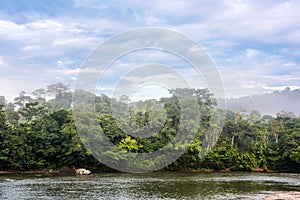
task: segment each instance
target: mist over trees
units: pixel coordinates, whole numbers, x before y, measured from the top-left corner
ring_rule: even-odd
[[[172,97],[134,102],[130,114],[118,111],[119,119],[113,109],[120,111],[127,105],[123,100],[112,99],[103,94],[95,97],[95,110],[97,117],[97,121],[103,130],[107,138],[116,146],[125,152],[145,153],[155,151],[167,145],[173,139],[180,124],[181,116],[180,112],[181,108],[178,100],[181,96],[189,97],[184,100],[188,103],[192,97],[196,98],[201,114],[199,124],[188,124],[196,127],[193,142],[182,156],[163,170],[199,170],[203,169],[216,170],[231,170],[240,171],[263,170],[300,171],[300,118],[292,113],[283,111],[274,116],[264,115],[257,110],[253,110],[248,113],[242,110],[237,111],[221,110],[217,108],[217,101],[207,89],[175,89],[170,91]],[[11,102],[7,102],[4,96],[0,96],[0,170],[28,170],[85,167],[106,171],[111,169],[95,159],[90,151],[86,149],[77,133],[71,108],[73,92],[64,84],[58,83],[33,91],[31,95],[27,94],[23,91]],[[206,136],[211,127],[220,128],[209,122],[219,113],[227,114],[219,139],[213,135]],[[155,132],[151,137],[145,138],[133,137],[134,134],[142,133],[147,126],[152,127]],[[83,91],[75,91],[81,99],[89,98],[93,94]],[[132,131],[130,135],[119,127],[120,123]],[[183,144],[175,144],[174,148],[183,148]],[[210,141],[215,147],[205,143],[207,139],[215,141]],[[88,120],[88,113],[82,113]],[[187,111],[193,114],[194,108]],[[115,155],[117,160],[122,158]],[[152,108],[151,112],[145,108]],[[162,103],[164,112],[161,112],[162,108]],[[206,155],[202,153],[207,150]]]
[[[229,110],[236,111],[241,111],[242,108],[248,111],[254,110],[258,110],[262,113],[274,116],[280,111],[293,113],[299,116],[300,112],[300,89],[291,90],[288,86],[285,90],[279,91],[275,91],[271,93],[251,96],[247,96],[238,98],[231,98],[227,99],[227,106]]]

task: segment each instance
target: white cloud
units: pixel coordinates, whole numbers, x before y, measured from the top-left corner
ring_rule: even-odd
[[[4,95],[9,101],[13,101],[13,98],[17,96],[20,91],[24,90],[29,94],[36,89],[41,88],[45,88],[47,85],[58,82],[61,82],[68,85],[73,85],[75,79],[79,70],[78,68],[74,69],[64,68],[54,68],[38,67],[34,66],[30,67],[28,65],[25,69],[21,69],[7,68],[5,70],[1,70],[0,80],[1,84],[0,91],[0,95]]]
[[[68,75],[76,76],[78,73],[80,69],[78,68],[73,69],[65,68],[49,68],[51,69],[46,69],[45,72],[50,74],[52,76],[56,76],[54,75],[59,76],[57,75],[64,76],[70,76]]]
[[[216,63],[224,81],[224,85],[228,96],[238,96],[268,91],[272,88],[300,85],[299,45],[300,41],[300,1],[254,1],[250,0],[208,1],[182,1],[178,0],[172,1],[155,0],[151,1],[116,1],[112,2],[91,0],[73,0],[73,8],[65,12],[52,17],[46,16],[34,15],[29,22],[12,22],[13,16],[0,15],[0,41],[3,48],[0,53],[1,84],[1,92],[5,91],[8,95],[18,92],[23,88],[31,89],[60,80],[68,82],[74,81],[80,65],[90,51],[106,38],[138,26],[150,26],[171,28],[185,34],[200,43]],[[164,63],[169,58],[160,53],[148,53],[136,55],[142,57],[141,61],[155,61]],[[114,69],[124,72],[129,65],[123,63],[123,67]],[[180,72],[192,77],[188,70],[179,69]],[[136,64],[138,60],[133,56],[129,61]],[[281,51],[273,49],[279,49],[283,46]],[[77,14],[78,10],[82,11]]]
[[[38,45],[29,45],[24,47],[20,50],[25,51],[37,51],[42,49],[42,47]]]
[[[287,85],[285,86],[275,86],[271,87],[267,86],[263,86],[264,90],[265,88],[266,90],[271,92],[276,91],[281,91],[287,88],[288,87],[292,90],[299,89],[299,86],[295,86]]]
[[[64,31],[65,27],[62,23],[52,20],[48,19],[46,20],[40,20],[25,24],[25,27],[29,30],[41,30],[57,32]]]
[[[3,58],[0,56],[0,67],[7,65],[6,64]]]
[[[17,24],[11,21],[5,20],[0,20],[0,37],[5,40],[19,45],[21,50],[25,52],[30,51],[39,51],[44,54],[43,50],[51,49],[57,53],[61,50],[67,51],[77,49],[88,51],[94,48],[102,40],[101,36],[102,32],[113,29],[120,26],[117,23],[106,20],[91,20],[84,22],[86,19],[81,19],[77,22],[68,18],[58,18],[56,19],[37,20],[33,22],[22,24]]]
[[[289,44],[300,43],[299,30],[300,25],[298,20],[300,17],[299,8],[300,10],[300,1],[293,1],[280,3],[264,1],[260,2],[250,1],[237,1],[210,1],[210,3],[206,3],[194,1],[189,1],[187,8],[183,6],[177,9],[185,10],[185,12],[175,12],[171,13],[166,10],[164,11],[173,16],[175,23],[172,24],[172,20],[159,24],[163,26],[170,26],[198,40],[204,41],[208,39],[221,40],[241,41],[248,40],[274,44],[283,43],[287,43]],[[163,18],[167,15],[158,8],[155,13]],[[161,7],[168,2],[166,1],[159,1],[163,3],[156,2],[157,4],[155,8]],[[179,24],[175,19],[182,19],[182,17],[189,18]]]
[[[248,59],[254,59],[260,56],[261,54],[262,56],[262,52],[258,50],[254,49],[246,49],[245,52],[245,57]]]
[[[226,92],[227,96],[232,97],[261,94],[259,93],[274,91],[270,88],[276,88],[280,87],[284,88],[287,86],[293,86],[298,85],[298,88],[300,88],[300,70],[299,66],[292,62],[289,62],[289,59],[279,55],[274,55],[254,49],[246,49],[235,54],[235,56],[227,61],[223,60],[218,61],[217,63],[220,73],[223,78],[224,85]]]
[[[74,0],[73,3],[74,8],[92,8],[102,10],[107,8],[107,5],[103,4],[100,4],[98,0]]]

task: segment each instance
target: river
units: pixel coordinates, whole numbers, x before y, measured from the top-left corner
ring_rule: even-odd
[[[270,173],[200,173],[159,172],[155,173],[139,174],[117,173],[112,173],[94,174],[90,176],[61,175],[49,176],[21,175],[0,175],[0,200],[43,199],[55,199],[59,200],[66,199],[86,199],[90,200],[97,199],[120,199],[124,200],[129,199],[198,199],[262,199],[268,195],[272,194],[279,191],[300,191],[300,174]]]

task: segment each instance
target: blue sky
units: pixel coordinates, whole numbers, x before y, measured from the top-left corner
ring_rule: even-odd
[[[83,0],[68,0],[64,1],[52,0],[41,1],[37,0],[1,0],[0,17],[0,95],[4,95],[10,100],[23,90],[29,93],[36,89],[59,81],[73,86],[80,67],[82,63],[93,49],[106,39],[118,33],[141,27],[159,27],[173,29],[193,39],[203,47],[215,63],[223,81],[226,97],[234,97],[258,94],[283,89],[288,86],[292,88],[300,88],[300,1],[274,0],[276,1],[238,0],[219,1],[215,0],[208,1],[158,0],[148,1],[144,0],[132,1],[121,0],[111,1]]]

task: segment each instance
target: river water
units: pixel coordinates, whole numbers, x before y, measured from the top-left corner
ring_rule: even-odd
[[[220,199],[262,199],[268,195],[272,194],[279,191],[300,191],[300,174],[266,173],[198,173],[159,172],[155,173],[139,174],[115,173],[94,174],[90,176],[60,175],[38,177],[34,175],[0,175],[0,200],[9,200],[14,199],[18,200],[25,199],[86,199],[90,200],[97,199],[164,199],[211,199],[215,200]]]

